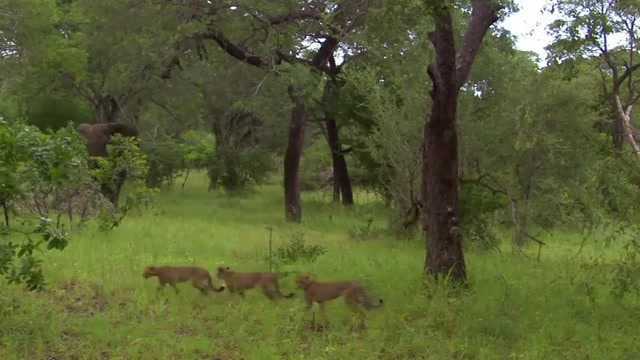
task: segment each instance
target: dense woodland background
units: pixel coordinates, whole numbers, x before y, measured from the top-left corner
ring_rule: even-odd
[[[519,9],[510,1],[258,0],[0,0],[0,203],[3,227],[0,242],[0,273],[8,282],[0,287],[0,324],[0,355],[4,358],[271,358],[621,358],[636,358],[640,353],[636,333],[640,280],[640,241],[637,224],[640,195],[640,132],[636,129],[640,70],[640,1],[552,0],[544,11],[558,19],[547,29],[554,38],[544,63],[534,54],[516,50],[514,37],[502,25],[502,19]],[[244,302],[224,296],[205,301],[189,294],[158,301],[151,287],[140,276],[143,267],[152,263],[203,265],[211,270],[220,262],[256,270],[311,271],[323,278],[360,278],[386,301],[385,309],[370,315],[371,325],[366,334],[353,334],[344,323],[317,335],[301,327],[302,306],[272,305],[256,297]]]

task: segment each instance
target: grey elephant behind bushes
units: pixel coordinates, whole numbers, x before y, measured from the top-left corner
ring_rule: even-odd
[[[126,137],[138,137],[138,130],[134,127],[130,125],[119,123],[105,123],[91,124],[83,123],[78,126],[78,132],[82,135],[86,142],[89,155],[96,157],[105,157],[108,155],[106,146],[110,143],[112,135],[119,134]],[[126,180],[127,175],[125,171],[120,171],[116,176],[114,184],[100,184],[102,194],[115,206],[117,206],[121,188]],[[97,166],[94,162],[91,166]]]

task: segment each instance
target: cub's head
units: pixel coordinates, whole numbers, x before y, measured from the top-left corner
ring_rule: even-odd
[[[300,274],[296,279],[296,283],[298,287],[298,288],[305,289],[313,282],[313,277],[309,274]]]
[[[219,278],[223,278],[225,275],[226,274],[231,271],[230,267],[228,266],[221,266],[217,268],[217,277]]]
[[[143,272],[143,278],[148,278],[157,274],[156,271],[155,267],[151,266],[147,267],[146,267]]]

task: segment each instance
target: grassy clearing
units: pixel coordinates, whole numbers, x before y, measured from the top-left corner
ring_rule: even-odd
[[[29,293],[12,286],[0,284],[0,358],[5,359],[230,359],[633,359],[640,358],[638,298],[628,297],[619,302],[611,297],[608,285],[608,265],[592,266],[592,258],[597,255],[616,256],[616,249],[588,245],[579,258],[574,256],[580,240],[575,234],[549,237],[540,262],[535,262],[535,249],[531,249],[532,257],[514,256],[507,250],[501,254],[469,252],[467,258],[472,286],[467,292],[453,293],[440,284],[425,284],[421,274],[424,252],[421,241],[397,240],[385,235],[361,242],[349,238],[349,232],[373,219],[373,228],[384,228],[385,210],[375,201],[366,202],[351,211],[332,206],[320,194],[307,194],[304,203],[304,225],[284,224],[279,186],[265,186],[249,197],[234,198],[205,191],[204,179],[194,179],[183,192],[178,189],[162,193],[155,209],[147,214],[129,218],[112,233],[101,233],[90,226],[74,236],[72,244],[62,253],[47,254],[45,261],[49,289],[40,293]],[[366,332],[352,332],[349,312],[340,300],[328,307],[331,329],[318,334],[305,329],[304,304],[298,291],[296,298],[273,304],[256,292],[248,293],[245,302],[226,292],[205,297],[185,284],[178,296],[168,289],[161,296],[155,293],[156,282],[141,278],[142,267],[151,264],[197,264],[212,270],[223,263],[245,270],[266,270],[267,226],[274,227],[274,248],[284,243],[296,232],[303,231],[307,242],[324,246],[329,251],[312,264],[294,264],[284,270],[312,271],[321,279],[361,279],[373,294],[383,297],[386,306],[369,314]],[[293,290],[292,276],[282,283],[283,291]]]

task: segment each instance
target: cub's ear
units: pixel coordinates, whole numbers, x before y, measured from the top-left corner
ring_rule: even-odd
[[[229,266],[228,266],[224,269],[228,270],[231,270]]]

